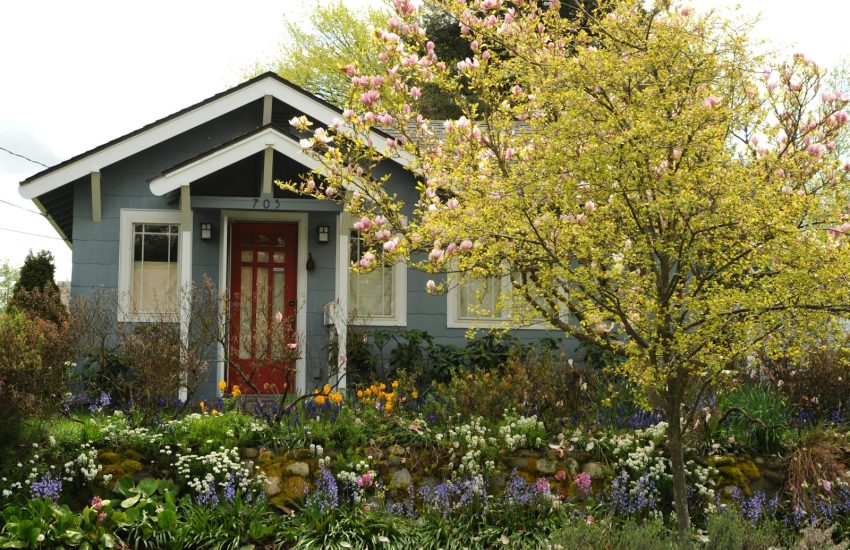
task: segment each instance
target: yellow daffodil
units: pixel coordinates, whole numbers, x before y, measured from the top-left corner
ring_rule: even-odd
[[[206,408],[206,405],[204,401],[200,401],[199,406],[202,413],[204,413]]]
[[[231,389],[231,393],[233,397],[237,397],[241,395],[241,390],[239,386],[235,384],[234,384]]]
[[[398,388],[399,384],[399,382],[397,381],[393,381],[391,385],[392,385],[393,388]]]
[[[222,392],[226,392],[227,387],[227,383],[225,380],[221,380],[218,385],[220,391]]]
[[[217,409],[213,408],[210,414],[214,417],[218,415],[218,413]]]

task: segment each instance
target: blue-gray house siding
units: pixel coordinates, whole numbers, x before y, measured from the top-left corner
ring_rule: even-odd
[[[180,211],[179,190],[159,196],[151,192],[150,179],[263,126],[265,100],[261,97],[100,168],[100,187],[101,221],[94,222],[91,180],[87,175],[64,183],[73,189],[73,252],[72,295],[87,295],[94,289],[119,290],[119,254],[121,209],[147,209]],[[328,244],[318,244],[315,237],[318,226],[328,226],[332,237],[339,234],[337,211],[311,211],[307,215],[307,249],[315,263],[315,270],[306,276],[306,326],[298,328],[303,335],[307,390],[322,385],[329,373],[328,329],[325,325],[323,306],[337,298],[338,239],[332,238]],[[426,292],[425,282],[435,275],[407,270],[406,328],[428,331],[438,343],[464,345],[466,329],[447,327],[447,299],[445,295],[432,295]],[[192,281],[199,286],[207,276],[220,289],[227,285],[221,279],[222,211],[236,208],[192,207]],[[222,195],[256,196],[262,174],[246,167],[223,191],[219,182],[217,194]],[[398,165],[388,161],[381,168],[393,172],[392,187],[410,206],[417,200],[413,177]],[[199,397],[207,398],[215,396],[218,369],[213,365],[199,391]],[[293,112],[278,97],[273,102],[273,117],[279,121]],[[517,338],[529,340],[560,334],[536,330],[515,331]],[[197,230],[201,223],[211,223],[216,229],[212,240],[202,241]],[[299,165],[274,152],[276,166],[283,166],[292,173]],[[194,200],[202,186],[189,186]],[[23,183],[22,188],[40,180],[37,175]],[[299,264],[306,262],[307,257],[298,257]],[[297,173],[283,175],[295,179]],[[279,78],[267,75],[259,78]]]

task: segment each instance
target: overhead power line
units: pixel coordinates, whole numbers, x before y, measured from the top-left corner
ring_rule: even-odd
[[[29,209],[27,208],[2,199],[0,199],[0,203],[2,203],[18,208],[27,212],[41,216],[44,216],[44,214],[38,211]]]
[[[17,230],[9,228],[0,227],[0,231],[7,231],[11,232],[30,236],[46,238],[60,240],[65,240],[59,237],[38,234]]]
[[[37,164],[48,169],[50,167],[46,164],[10,150],[4,147],[0,146],[0,150],[12,155],[23,159],[32,163]]]

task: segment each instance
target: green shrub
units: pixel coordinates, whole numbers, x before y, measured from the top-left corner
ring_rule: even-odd
[[[768,524],[760,524],[756,526],[745,520],[736,512],[727,512],[709,517],[707,525],[707,535],[708,541],[704,547],[708,550],[757,550],[780,547],[780,541],[775,533]]]
[[[66,321],[56,323],[38,318],[28,318],[24,313],[12,311],[0,314],[0,401],[0,446],[12,443],[13,436],[17,434],[20,422],[29,416],[40,416],[59,411],[66,392],[69,375],[69,362],[73,355],[73,340]]]
[[[570,522],[563,528],[555,532],[551,538],[551,542],[554,547],[566,550],[573,550],[597,548],[609,550],[669,550],[677,548],[672,535],[663,525],[660,521],[651,521],[644,523],[629,522],[615,525],[594,523],[589,525],[584,521]]]

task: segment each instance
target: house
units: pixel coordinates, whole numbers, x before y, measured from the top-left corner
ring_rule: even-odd
[[[269,72],[34,175],[20,184],[21,196],[35,201],[73,252],[72,294],[85,295],[95,288],[115,289],[121,301],[116,313],[120,322],[144,322],[165,309],[186,334],[189,321],[178,306],[180,290],[209,277],[219,289],[231,289],[231,304],[255,304],[232,316],[230,349],[217,349],[215,365],[200,390],[201,397],[216,396],[218,379],[234,378],[226,360],[252,362],[252,336],[261,322],[258,303],[261,297],[266,312],[281,312],[292,319],[302,349],[288,390],[307,391],[325,382],[328,371],[329,335],[340,337],[339,362],[344,363],[345,321],[338,311],[356,312],[353,323],[423,329],[442,343],[462,344],[467,328],[500,324],[499,311],[482,318],[479,299],[494,301],[504,281],[484,281],[455,288],[446,295],[431,296],[426,291],[427,274],[409,270],[402,263],[359,275],[350,271],[351,258],[359,256],[359,242],[348,214],[333,202],[294,195],[273,185],[274,180],[295,180],[316,165],[300,148],[297,135],[287,120],[303,114],[318,124],[328,125],[341,114],[337,108]],[[382,167],[392,173],[391,183],[402,197],[414,198],[414,181],[401,159]],[[536,338],[545,334],[544,330],[523,330],[523,338]],[[373,142],[381,148],[387,136],[376,132]]]

